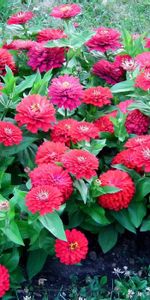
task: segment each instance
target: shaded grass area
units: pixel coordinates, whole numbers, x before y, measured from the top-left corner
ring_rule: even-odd
[[[34,25],[41,27],[55,26],[55,25],[59,26],[60,22],[49,17],[49,14],[53,6],[65,3],[78,3],[82,6],[83,10],[83,14],[77,17],[75,21],[79,22],[80,26],[86,28],[91,28],[99,26],[106,26],[119,28],[124,27],[132,32],[138,32],[142,33],[145,32],[149,33],[149,26],[150,4],[149,0],[89,0],[75,0],[71,1],[57,0],[20,0],[0,0],[0,21],[1,23],[5,22],[10,14],[17,10],[30,9],[34,11],[37,16],[34,21]]]

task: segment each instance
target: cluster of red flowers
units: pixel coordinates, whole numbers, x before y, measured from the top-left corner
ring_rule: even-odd
[[[9,275],[8,271],[6,267],[0,264],[0,297],[3,297],[9,289],[10,288],[10,284]]]

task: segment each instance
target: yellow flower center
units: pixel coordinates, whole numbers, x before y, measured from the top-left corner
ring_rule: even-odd
[[[33,104],[32,103],[31,107],[30,107],[33,112],[40,112],[40,105],[37,103]]]
[[[66,88],[70,87],[70,83],[66,81],[62,83],[63,88]]]
[[[69,5],[67,5],[62,7],[59,9],[63,12],[67,11],[71,9],[71,6]]]
[[[5,129],[4,127],[4,132],[8,135],[12,135],[12,129],[8,127],[6,127]]]
[[[75,250],[79,247],[78,242],[72,242],[74,243],[70,243],[69,248],[70,246],[70,250],[74,251]]]

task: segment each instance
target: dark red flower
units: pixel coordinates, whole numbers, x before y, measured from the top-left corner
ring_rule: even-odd
[[[9,289],[10,287],[10,281],[9,276],[10,278],[8,271],[6,267],[0,264],[0,297],[3,297]]]
[[[56,239],[55,247],[56,257],[58,257],[59,258],[61,263],[63,263],[67,265],[71,265],[79,263],[83,259],[85,259],[88,251],[88,241],[84,234],[79,231],[75,229],[71,230],[65,230],[67,241],[61,241],[63,240]]]
[[[115,84],[123,80],[123,75],[124,77],[125,72],[118,64],[118,62],[110,62],[106,60],[103,59],[94,64],[93,69],[93,73],[99,77],[103,79],[109,84]]]
[[[63,201],[63,198],[61,193],[58,188],[52,186],[46,185],[42,185],[33,188],[27,193],[26,198],[26,204],[28,208],[33,214],[39,212],[40,215],[45,215],[43,214],[51,213],[55,210],[58,210]]]
[[[79,5],[75,4],[63,4],[58,6],[57,6],[53,8],[51,13],[50,16],[52,16],[56,18],[68,19],[77,15],[81,12],[81,7]]]
[[[60,39],[68,37],[67,36],[64,32],[63,30],[51,28],[47,28],[45,29],[44,29],[38,32],[37,39],[38,42],[48,41]]]
[[[31,47],[28,53],[29,61],[28,60],[28,65],[33,69],[31,70],[35,71],[39,69],[40,72],[47,72],[52,69],[58,68],[62,66],[65,60],[65,53],[64,48],[46,48],[43,43],[35,43],[34,46]]]
[[[93,36],[91,38],[86,44],[90,50],[94,50],[98,51],[105,52],[109,50],[115,50],[121,46],[119,39],[120,41],[120,32],[114,29],[105,27],[100,27],[96,29],[96,34]]]
[[[82,102],[87,104],[91,104],[98,107],[103,107],[103,106],[111,104],[111,103],[110,99],[114,97],[113,96],[109,88],[105,87],[98,86],[96,87],[92,87],[85,90],[82,98]]]
[[[111,120],[110,121],[110,117],[116,117],[116,112],[112,112],[114,113],[111,113],[101,117],[94,122],[95,126],[97,126],[100,132],[108,132],[113,134],[114,132],[114,126]]]
[[[20,126],[25,125],[27,126],[27,129],[33,133],[35,133],[39,130],[42,130],[46,132],[51,128],[52,128],[52,123],[55,122],[55,110],[53,106],[47,99],[45,96],[37,95],[29,95],[22,99],[22,101],[17,105],[16,109],[18,113],[15,117],[15,119],[19,124]]]
[[[66,170],[63,170],[63,168],[59,166],[50,164],[44,164],[40,165],[32,171],[29,174],[33,187],[39,186],[42,185],[47,185],[55,187],[59,189],[62,194],[63,198],[64,201],[68,199],[72,193],[73,191],[73,185],[72,180],[70,176]]]
[[[16,70],[15,62],[14,61],[13,57],[9,52],[8,50],[1,48],[0,51],[0,75],[4,76],[6,73],[6,66],[8,66],[12,71],[13,72],[17,71]]]
[[[26,23],[33,18],[34,14],[30,11],[22,12],[23,11],[19,12],[11,16],[10,17],[7,22],[7,24],[11,25],[14,24],[24,24]]]
[[[19,145],[22,140],[22,131],[16,126],[10,122],[8,122],[0,121],[0,143],[2,143],[6,146]]]
[[[135,188],[134,184],[130,176],[125,172],[118,170],[108,170],[108,171],[104,173],[99,177],[101,187],[108,186],[113,186],[120,189],[120,191],[103,195],[98,198],[99,204],[103,207],[112,210],[118,211],[124,208],[127,208],[133,197],[134,196]]]
[[[45,141],[43,144],[38,147],[38,150],[36,154],[36,160],[35,158],[36,164],[50,163],[53,163],[61,161],[61,158],[62,156],[68,148],[69,147],[66,147],[64,143],[48,141]]]
[[[91,177],[96,175],[95,169],[96,171],[98,168],[98,160],[94,155],[87,151],[83,150],[73,149],[75,150],[70,150],[70,151],[65,153],[62,157],[62,162],[67,171],[74,175],[77,179],[83,178],[90,179]]]

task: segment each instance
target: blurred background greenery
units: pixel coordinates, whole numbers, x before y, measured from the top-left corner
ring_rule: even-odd
[[[149,33],[150,28],[149,24],[150,10],[150,0],[85,0],[68,0],[70,1],[56,0],[0,0],[0,22],[1,24],[5,22],[10,14],[20,10],[25,10],[29,9],[34,11],[37,16],[34,20],[34,25],[41,27],[56,26],[56,22],[58,26],[60,22],[53,19],[48,16],[53,6],[65,3],[72,3],[72,2],[81,4],[83,10],[83,14],[79,16],[75,19],[80,25],[82,27],[87,28],[91,28],[101,26],[106,26],[118,28],[124,27],[133,33],[139,32],[140,33],[145,32]]]

